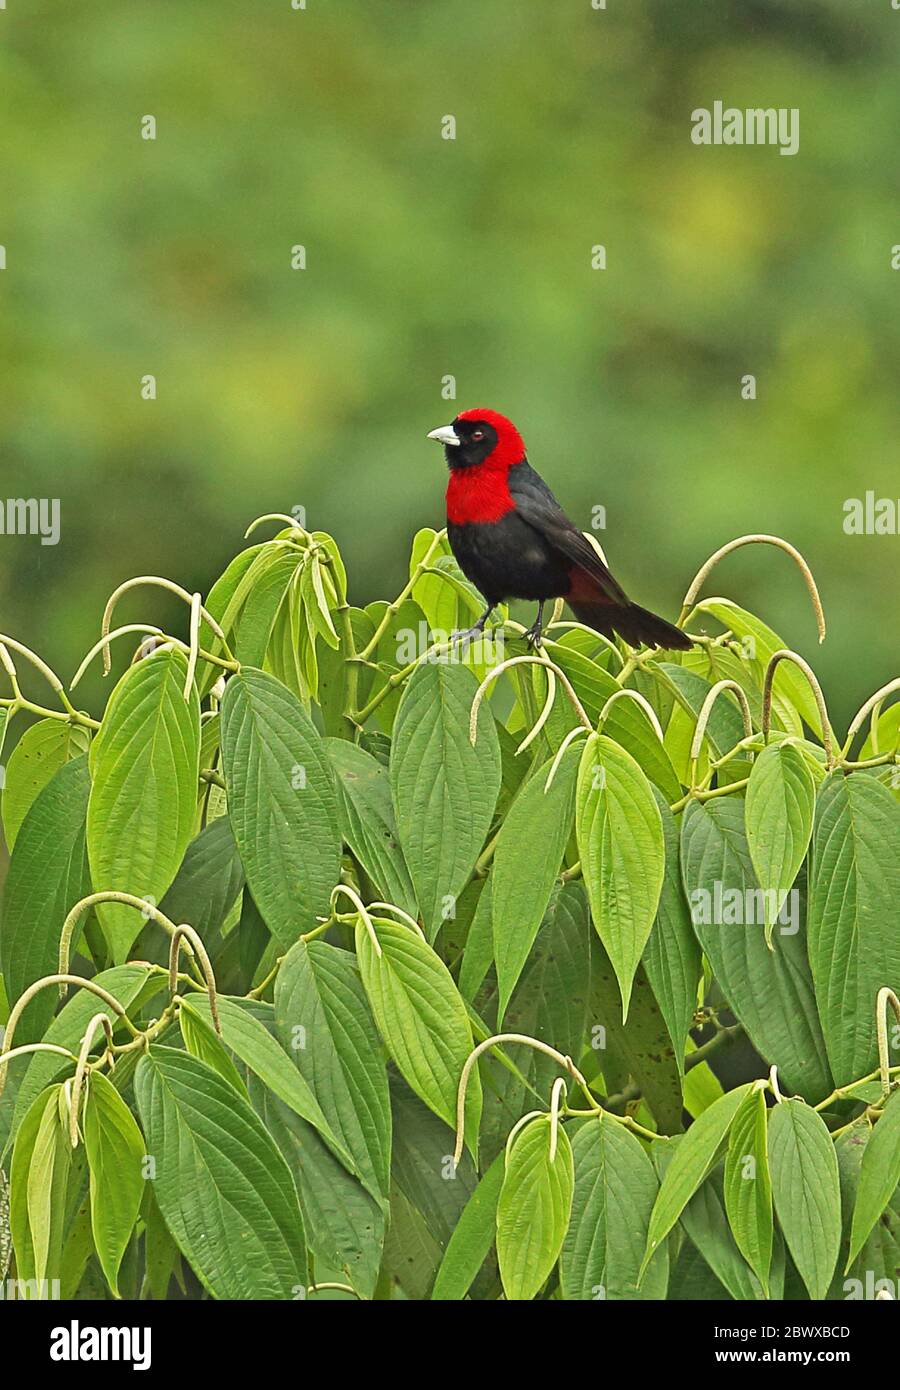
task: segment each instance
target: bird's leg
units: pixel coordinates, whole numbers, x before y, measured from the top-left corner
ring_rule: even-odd
[[[450,641],[454,643],[467,641],[481,635],[488,620],[497,604],[490,604],[473,626],[468,629],[457,631],[451,634]]]
[[[525,637],[526,642],[535,647],[540,647],[542,644],[543,612],[545,600],[540,600],[536,619],[530,628],[526,630]]]

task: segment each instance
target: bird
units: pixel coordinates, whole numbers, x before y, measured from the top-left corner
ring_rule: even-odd
[[[537,617],[525,636],[531,645],[542,645],[544,603],[562,596],[578,621],[610,639],[617,632],[629,645],[688,651],[693,644],[689,636],[666,620],[632,602],[610,572],[594,545],[570,520],[543,479],[528,462],[522,436],[510,419],[492,409],[476,408],[460,412],[451,423],[428,432],[427,438],[443,445],[450,474],[446,494],[447,538],[460,569],[481,594],[487,607],[472,627],[455,635],[459,639],[480,635],[497,604],[512,598],[538,602]]]

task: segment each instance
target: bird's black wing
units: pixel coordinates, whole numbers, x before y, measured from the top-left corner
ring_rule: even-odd
[[[628,604],[628,598],[588,540],[569,519],[544,481],[527,462],[523,461],[509,470],[508,485],[520,518],[536,530],[567,558],[591,577],[610,601],[619,604]]]

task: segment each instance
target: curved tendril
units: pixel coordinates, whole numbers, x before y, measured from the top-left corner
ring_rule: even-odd
[[[604,722],[610,709],[618,699],[627,698],[631,699],[638,704],[647,717],[660,742],[664,742],[664,734],[655,711],[645,696],[633,689],[624,687],[610,694],[600,713],[598,721],[598,729]]]
[[[688,589],[683,601],[682,610],[677,624],[680,628],[686,620],[708,575],[721,559],[735,550],[749,544],[761,543],[770,544],[781,549],[793,559],[803,575],[811,600],[816,620],[819,643],[824,640],[826,633],[825,617],[817,586],[809,566],[799,551],[781,537],[763,533],[757,533],[739,537],[725,544],[710,556],[698,572]]]
[[[282,521],[303,536],[305,540],[311,541],[311,534],[304,528],[299,523],[295,518],[287,514],[275,512],[260,516],[250,523],[244,534],[245,540],[261,525],[268,521]]]
[[[544,787],[544,793],[547,793],[558,771],[566,751],[576,737],[594,732],[579,725],[567,734],[562,741],[549,770]]]
[[[0,663],[9,677],[14,690],[17,691],[17,671],[14,663],[5,644],[0,641]]]
[[[552,669],[548,667],[547,674],[547,693],[541,713],[530,731],[515,750],[515,756],[520,756],[538,736],[546,724],[552,712],[556,691],[556,678]],[[477,735],[477,710],[476,712],[476,737]],[[476,740],[472,739],[473,745]]]
[[[851,722],[843,749],[844,756],[849,752],[855,737],[868,715],[872,713],[872,726],[871,733],[874,745],[877,735],[877,723],[880,716],[881,707],[887,696],[896,691],[900,690],[900,678],[895,678],[876,691],[861,707]]]
[[[551,1165],[554,1161],[556,1156],[558,1141],[560,1099],[565,1090],[566,1084],[564,1077],[557,1077],[553,1084],[550,1102],[550,1135],[549,1158]]]
[[[23,657],[40,672],[60,700],[67,713],[74,713],[73,707],[67,696],[63,683],[49,665],[35,652],[17,640],[5,634],[0,634],[0,643],[5,650],[2,659],[4,668],[14,683],[17,679],[17,674],[7,649],[11,649]]]
[[[191,597],[191,607],[189,637],[189,650],[186,677],[183,692],[185,702],[189,700],[196,670],[199,652],[199,635],[201,615],[202,597],[199,592],[194,592]]]
[[[396,915],[405,924],[415,931],[421,938],[427,942],[427,937],[419,923],[409,914],[394,904],[375,900],[367,905],[368,910],[377,909],[388,911]]]
[[[372,919],[365,905],[354,889],[349,885],[341,883],[335,886],[331,895],[331,903],[333,908],[337,894],[343,894],[350,899],[364,924],[372,942],[373,947],[378,957],[382,957],[382,948],[377,936]]]
[[[691,768],[691,786],[695,785],[696,764],[699,758],[703,741],[714,706],[720,695],[727,691],[731,691],[737,696],[741,711],[745,738],[752,738],[753,733],[751,712],[746,694],[737,682],[732,679],[722,679],[712,686],[705,698],[700,710],[689,752],[689,757]]]
[[[154,650],[153,654],[168,650],[177,650],[190,655],[190,646],[177,638],[170,636],[154,625],[138,623],[124,624],[98,640],[84,658],[70,684],[70,689],[74,689],[80,681],[90,663],[100,651],[108,647],[110,643],[120,636],[130,633],[139,632],[150,637],[159,637],[165,639]],[[197,650],[199,658],[228,670],[238,670],[237,663],[226,660],[198,646]]]
[[[876,1002],[876,1023],[878,1047],[879,1067],[883,1101],[887,1100],[891,1090],[889,1044],[887,1026],[887,1009],[889,1004],[893,1010],[898,1024],[900,1024],[900,1000],[893,990],[885,986],[879,990]]]
[[[200,964],[206,982],[210,1006],[211,1017],[217,1034],[221,1037],[222,1033],[218,1010],[216,982],[211,962],[202,940],[194,928],[188,924],[178,924],[171,939],[169,962],[169,982],[170,998],[177,992],[179,959],[183,941],[187,941],[192,946]]]
[[[148,636],[167,637],[162,629],[150,624],[131,623],[119,627],[112,631],[108,631],[96,642],[85,656],[70,683],[70,689],[74,689],[79,683],[92,660],[102,649],[108,657],[108,649],[111,642],[120,636],[130,633],[139,632]]]
[[[157,576],[139,576],[120,584],[110,597],[105,608],[101,625],[101,639],[108,639],[113,612],[118,601],[125,593],[141,585],[147,585],[159,587],[178,596],[190,606],[192,602],[192,595],[176,582]],[[225,634],[218,622],[205,607],[201,606],[201,615],[216,636],[221,642],[226,654],[230,654]],[[100,640],[104,651],[103,667],[104,675],[108,675],[111,668],[111,658],[107,641]]]
[[[65,918],[60,939],[58,965],[59,973],[68,977],[72,940],[78,923],[83,914],[99,903],[114,902],[138,909],[146,919],[151,919],[163,928],[171,937],[176,932],[176,925],[153,904],[137,896],[117,891],[107,890],[88,895],[73,906]],[[60,998],[66,998],[66,987],[63,983],[60,988]],[[189,949],[188,954],[193,958],[193,950]]]
[[[789,660],[803,672],[814,694],[822,728],[822,742],[826,757],[826,765],[829,770],[835,766],[835,758],[831,728],[823,692],[816,676],[809,664],[801,656],[786,647],[775,652],[770,659],[765,671],[763,691],[761,731],[766,742],[770,729],[772,706],[772,694],[774,675],[779,663],[784,660]]]
[[[541,1119],[546,1115],[546,1111],[534,1110],[525,1114],[514,1124],[507,1137],[504,1152],[504,1165],[508,1163],[511,1150],[518,1135],[533,1119]]]
[[[10,1012],[5,1031],[4,1044],[11,1051],[16,1027],[26,1007],[43,988],[56,984],[72,984],[86,989],[104,1001],[126,1026],[134,1038],[138,1036],[138,1030],[128,1017],[125,1008],[115,997],[94,981],[78,976],[59,973],[44,977],[30,985],[18,999]],[[2,1096],[6,1081],[7,1069],[5,1061],[0,1060],[0,1096]]]
[[[77,1061],[76,1055],[66,1048],[59,1045],[42,1042],[25,1044],[5,1052],[0,1052],[0,1065],[5,1066],[13,1060],[21,1056],[41,1052],[50,1053],[60,1055],[74,1062]]]
[[[592,730],[593,727],[568,678],[562,670],[548,658],[527,654],[523,654],[508,659],[492,669],[485,677],[478,689],[473,700],[469,730],[470,742],[474,746],[477,740],[477,715],[482,701],[489,686],[499,675],[517,665],[526,664],[540,665],[552,671],[560,681],[578,716],[580,721],[586,729]]]
[[[486,1050],[504,1043],[522,1043],[552,1058],[574,1079],[593,1106],[594,1100],[589,1091],[586,1080],[571,1058],[561,1053],[550,1045],[528,1035],[516,1033],[502,1033],[488,1038],[479,1043],[468,1056],[461,1072],[457,1095],[457,1114],[456,1143],[454,1153],[454,1164],[458,1165],[462,1155],[464,1141],[466,1093],[471,1072],[478,1059]]]
[[[575,621],[567,620],[563,621],[551,621],[544,630],[548,633],[555,630],[584,632],[589,635],[617,658],[620,672],[625,663],[622,653],[613,641],[604,635],[597,632],[585,624]],[[554,643],[551,638],[551,645],[561,645],[561,643]]]
[[[91,1018],[84,1033],[76,1063],[76,1068],[72,1085],[69,1108],[69,1132],[72,1149],[77,1147],[79,1135],[78,1124],[78,1115],[82,1088],[88,1065],[88,1057],[97,1029],[101,1028],[106,1036],[107,1048],[111,1051],[113,1046],[112,1027],[108,1016],[104,1013],[97,1013]]]
[[[338,1282],[328,1281],[308,1286],[307,1291],[308,1296],[327,1290],[345,1292],[351,1294],[356,1298],[361,1301],[363,1296],[354,1289],[350,1285]]]
[[[778,1079],[777,1068],[776,1064],[771,1066],[769,1076],[769,1083],[774,1097],[777,1103],[783,1103],[784,1097],[780,1089]]]

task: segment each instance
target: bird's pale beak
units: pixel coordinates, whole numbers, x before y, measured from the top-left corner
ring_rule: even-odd
[[[456,433],[453,425],[446,425],[438,428],[428,433],[427,438],[441,443],[447,446],[452,446],[457,447],[461,444],[461,440]]]

